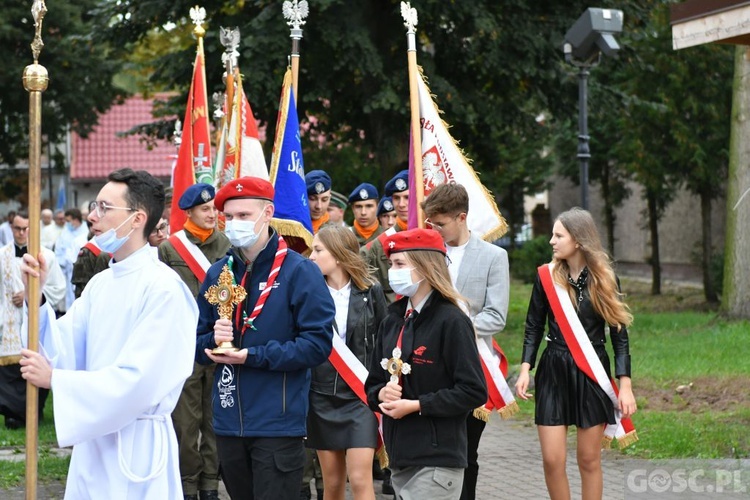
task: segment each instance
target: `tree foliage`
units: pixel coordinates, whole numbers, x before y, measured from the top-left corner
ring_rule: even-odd
[[[65,142],[65,135],[69,127],[85,136],[96,122],[98,114],[106,110],[115,100],[119,92],[112,84],[113,75],[120,69],[120,63],[111,57],[106,45],[94,41],[95,24],[92,10],[100,3],[96,0],[69,0],[50,4],[43,22],[42,38],[45,45],[38,61],[49,71],[50,82],[48,89],[43,93],[42,130],[45,140],[54,145]],[[31,2],[10,2],[3,6],[3,14],[0,20],[0,44],[5,49],[0,60],[0,122],[3,133],[0,143],[0,165],[11,167],[28,157],[28,131],[29,97],[22,84],[23,67],[33,62],[29,45],[34,35],[34,23],[30,10]],[[7,181],[1,195],[12,197],[19,191],[16,181]]]

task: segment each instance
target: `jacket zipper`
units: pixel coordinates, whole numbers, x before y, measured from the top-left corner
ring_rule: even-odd
[[[239,418],[240,430],[240,436],[244,438],[244,430],[243,419],[241,399],[240,394],[241,394],[240,387],[240,372],[238,368],[237,373],[237,384],[236,382],[237,390],[237,398]]]
[[[437,434],[436,427],[434,421],[430,418],[428,418],[428,419],[430,426],[431,432],[432,444],[433,448],[438,446],[437,438]]]
[[[285,414],[286,408],[286,388],[287,372],[284,372],[283,376],[282,397],[283,398],[282,405],[282,414]]]

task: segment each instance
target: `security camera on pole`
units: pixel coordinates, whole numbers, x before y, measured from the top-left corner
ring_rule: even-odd
[[[587,115],[587,82],[590,68],[597,65],[600,61],[602,52],[608,56],[613,56],[620,48],[613,35],[622,31],[623,19],[623,13],[619,10],[595,8],[588,8],[568,31],[565,36],[563,49],[566,61],[579,68],[579,133],[578,137],[579,143],[577,156],[580,162],[581,205],[584,209],[589,209],[588,182],[588,171],[590,155]]]

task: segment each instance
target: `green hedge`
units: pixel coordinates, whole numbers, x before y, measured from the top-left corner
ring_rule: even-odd
[[[551,261],[552,255],[551,247],[547,236],[539,236],[525,243],[522,247],[512,250],[509,255],[509,261],[511,276],[526,283],[533,283],[537,273],[537,267],[543,264]]]

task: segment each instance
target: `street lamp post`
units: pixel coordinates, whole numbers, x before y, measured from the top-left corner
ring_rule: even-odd
[[[566,34],[563,49],[566,62],[578,67],[579,99],[579,127],[577,157],[580,163],[581,207],[588,210],[589,206],[589,195],[588,191],[589,177],[589,163],[591,156],[588,131],[588,111],[587,107],[588,89],[588,79],[591,67],[596,66],[600,61],[602,52],[610,57],[620,48],[612,34],[622,32],[623,12],[618,10],[594,8],[588,8]]]

